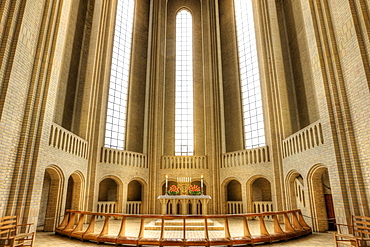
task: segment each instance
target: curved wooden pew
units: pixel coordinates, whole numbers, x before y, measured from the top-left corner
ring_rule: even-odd
[[[163,216],[155,215],[143,215],[143,217],[141,219],[140,229],[138,239],[137,246],[147,245],[162,246],[163,233],[164,229],[164,218]],[[155,236],[147,236],[144,234],[145,224],[144,226],[145,222],[144,219],[152,219],[150,220],[160,219],[161,223],[161,225],[159,233]]]
[[[110,243],[135,246],[149,245],[156,246],[217,246],[224,245],[228,246],[241,245],[250,245],[254,246],[255,243],[270,243],[278,241],[286,241],[290,239],[304,236],[312,233],[312,229],[304,220],[300,210],[293,210],[277,212],[221,215],[139,215],[98,213],[72,210],[67,210],[64,218],[60,225],[56,228],[55,233],[84,241],[86,240],[98,243]],[[136,234],[132,235],[128,235],[127,226],[127,219],[136,220],[137,228],[140,228]],[[111,219],[120,220],[120,227],[118,231],[114,232],[109,232],[109,224]],[[238,233],[234,234],[230,228],[231,221],[241,224],[238,228],[242,230],[242,234]],[[148,222],[156,222],[156,226],[155,230],[151,229],[151,235],[147,236],[145,228]],[[258,224],[259,232],[251,233],[248,219],[252,219],[254,224]],[[218,229],[218,235],[213,234],[214,229],[209,224],[215,221],[221,226],[222,230]],[[96,223],[97,219],[104,220],[101,229],[96,229]],[[189,227],[195,220],[199,225],[195,230]],[[272,221],[272,226],[267,227],[266,226],[266,221]],[[171,225],[174,221],[178,224],[175,228]],[[198,231],[196,235],[192,234],[194,231]]]
[[[224,215],[214,215],[212,216],[206,216],[205,224],[206,228],[205,231],[206,235],[206,239],[208,243],[207,246],[217,246],[224,245],[231,246],[232,244],[230,240],[231,236],[230,233],[229,222],[228,218]],[[224,230],[222,235],[217,237],[213,237],[209,236],[209,232],[208,223],[209,219],[213,219],[217,220],[222,221],[224,226]]]
[[[229,222],[232,217],[238,217],[242,219],[242,223],[243,235],[232,235],[232,232],[229,231],[229,238],[230,244],[231,246],[238,245],[242,245],[249,244],[254,245],[249,228],[247,221],[247,216],[243,215],[241,216],[234,215],[226,217],[226,221]]]
[[[56,227],[55,232],[57,234],[61,234],[61,231],[65,228],[69,221],[69,218],[71,214],[71,212],[66,212],[61,223]]]
[[[135,236],[131,236],[126,234],[126,228],[127,218],[126,216],[122,216],[121,225],[117,238],[115,243],[116,245],[120,244],[133,245],[138,246],[139,237],[140,235]],[[144,223],[144,219],[143,216],[140,220],[140,228],[139,232],[143,231]]]
[[[92,231],[91,228],[94,226],[95,222],[96,216],[94,215],[90,212],[83,212],[85,213],[81,214],[76,227],[71,233],[70,236],[72,238],[76,238],[82,240],[83,240],[83,236],[84,234]],[[87,217],[90,217],[90,220],[88,225],[89,227],[91,226],[90,230],[86,229],[83,228],[82,224],[84,224]]]

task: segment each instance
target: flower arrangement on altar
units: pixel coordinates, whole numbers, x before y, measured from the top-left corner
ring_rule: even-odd
[[[191,195],[200,195],[201,193],[201,188],[199,186],[195,185],[190,185],[188,188],[188,193]]]
[[[166,192],[171,195],[175,195],[179,194],[180,190],[179,187],[176,186],[176,185],[172,185],[168,188],[170,189]]]

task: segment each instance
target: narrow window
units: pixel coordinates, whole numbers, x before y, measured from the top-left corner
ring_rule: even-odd
[[[175,72],[176,76],[175,81],[176,85],[175,98],[175,155],[193,155],[194,151],[193,108],[193,66],[192,62],[193,58],[192,49],[192,17],[189,11],[183,10],[177,14],[176,21],[176,70]]]
[[[247,149],[251,148],[260,147],[265,145],[265,137],[261,90],[260,83],[256,42],[252,4],[252,0],[234,0],[239,52],[240,73],[243,103],[244,121],[245,145]]]
[[[111,148],[120,149],[124,149],[124,143],[126,119],[127,100],[130,62],[130,58],[132,34],[134,7],[134,0],[118,0],[117,9],[115,28],[113,48],[110,81],[107,114],[105,138],[105,146]]]

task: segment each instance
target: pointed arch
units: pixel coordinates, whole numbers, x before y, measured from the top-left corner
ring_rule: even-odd
[[[301,175],[297,170],[293,169],[287,173],[285,180],[286,190],[287,197],[286,195],[287,201],[287,209],[296,209],[297,207],[296,197],[297,195],[295,194],[294,181],[298,176],[302,176]]]
[[[326,201],[323,183],[323,175],[328,172],[328,168],[322,164],[315,164],[309,171],[307,176],[308,190],[310,206],[311,216],[312,214],[312,220],[313,230],[316,231],[323,232],[329,230],[329,221],[327,220],[328,216]],[[330,184],[330,181],[328,176],[328,180]]]
[[[77,170],[76,170],[69,176],[67,189],[66,204],[66,209],[81,210],[83,210],[84,202],[83,198],[85,187],[85,178],[82,172]]]
[[[53,231],[63,217],[64,216],[63,199],[65,180],[65,176],[63,170],[59,166],[55,165],[48,165],[45,169],[42,193],[41,198],[39,215],[38,220],[39,223],[38,227],[43,227],[43,231]]]

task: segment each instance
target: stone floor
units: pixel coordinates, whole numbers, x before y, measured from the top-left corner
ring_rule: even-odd
[[[255,244],[258,246],[264,246],[281,247],[285,246],[298,247],[335,247],[333,232],[327,233],[314,233],[310,235],[296,239],[281,242],[277,242],[270,244]],[[36,235],[35,247],[61,247],[100,246],[115,246],[111,244],[97,244],[93,242],[83,242],[79,240],[57,235],[52,232],[46,232],[38,231]],[[138,220],[132,220],[127,223],[126,235],[134,236],[137,235],[140,224]],[[229,223],[231,235],[241,236],[243,228],[240,221],[236,220]],[[120,225],[120,220],[114,220],[110,222],[109,229],[110,234],[118,232]],[[259,228],[258,221],[249,221],[248,225],[252,234],[258,234]],[[165,231],[165,237],[181,237],[183,231]],[[203,236],[203,231],[194,230],[192,231],[187,231],[187,237]],[[158,235],[159,231],[149,230],[145,230],[145,236],[153,236]],[[215,230],[213,231],[209,231],[210,237],[221,236],[224,232]],[[98,222],[96,225],[95,230],[97,233],[101,228],[103,222]],[[272,222],[267,222],[266,226],[268,230],[273,228]],[[152,224],[152,220],[145,223],[148,224]],[[217,223],[222,224],[222,222],[215,222]]]

